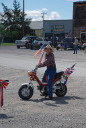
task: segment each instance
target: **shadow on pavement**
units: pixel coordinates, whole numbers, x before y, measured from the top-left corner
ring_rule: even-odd
[[[0,114],[0,119],[5,119],[14,118],[10,116],[8,116],[5,114]]]
[[[55,97],[51,100],[47,100],[49,99],[42,97],[44,98],[36,99],[31,99],[28,101],[36,102],[37,103],[42,102],[47,105],[52,106],[57,106],[55,105],[60,104],[65,105],[69,103],[68,101],[71,100],[84,100],[84,98],[76,96],[66,96],[64,97]],[[49,102],[46,102],[47,101]]]

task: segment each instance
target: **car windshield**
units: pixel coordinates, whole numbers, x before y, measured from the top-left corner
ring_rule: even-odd
[[[43,39],[41,38],[36,38],[37,41],[43,41]]]
[[[35,39],[37,37],[35,36],[25,36],[27,37],[23,37],[22,40],[26,40]]]
[[[27,40],[31,37],[23,37],[22,40]]]
[[[65,42],[73,42],[73,38],[66,38],[62,41]]]

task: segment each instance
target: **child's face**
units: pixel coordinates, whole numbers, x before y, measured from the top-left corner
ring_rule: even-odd
[[[46,48],[44,51],[47,53],[45,54],[47,54],[51,53],[51,49]]]

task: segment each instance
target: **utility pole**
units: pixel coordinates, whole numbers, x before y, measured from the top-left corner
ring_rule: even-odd
[[[43,22],[43,40],[44,38],[44,18],[45,14],[48,14],[44,12],[40,13],[42,14]]]
[[[23,26],[22,24],[23,30],[23,37],[24,35],[24,0],[23,1]]]
[[[44,12],[41,13],[42,15],[43,20],[44,22],[44,18],[45,14],[48,14]]]

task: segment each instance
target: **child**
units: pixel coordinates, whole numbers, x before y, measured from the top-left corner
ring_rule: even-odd
[[[52,88],[53,84],[52,80],[56,72],[56,67],[55,60],[53,52],[53,47],[52,49],[51,45],[48,44],[44,49],[44,50],[46,54],[45,55],[45,61],[44,62],[39,64],[39,67],[42,67],[47,66],[47,68],[42,79],[42,82],[46,82],[46,76],[48,76],[48,95],[49,97],[47,98],[51,100],[53,97],[53,92],[52,94],[53,89],[52,91],[53,86]]]

